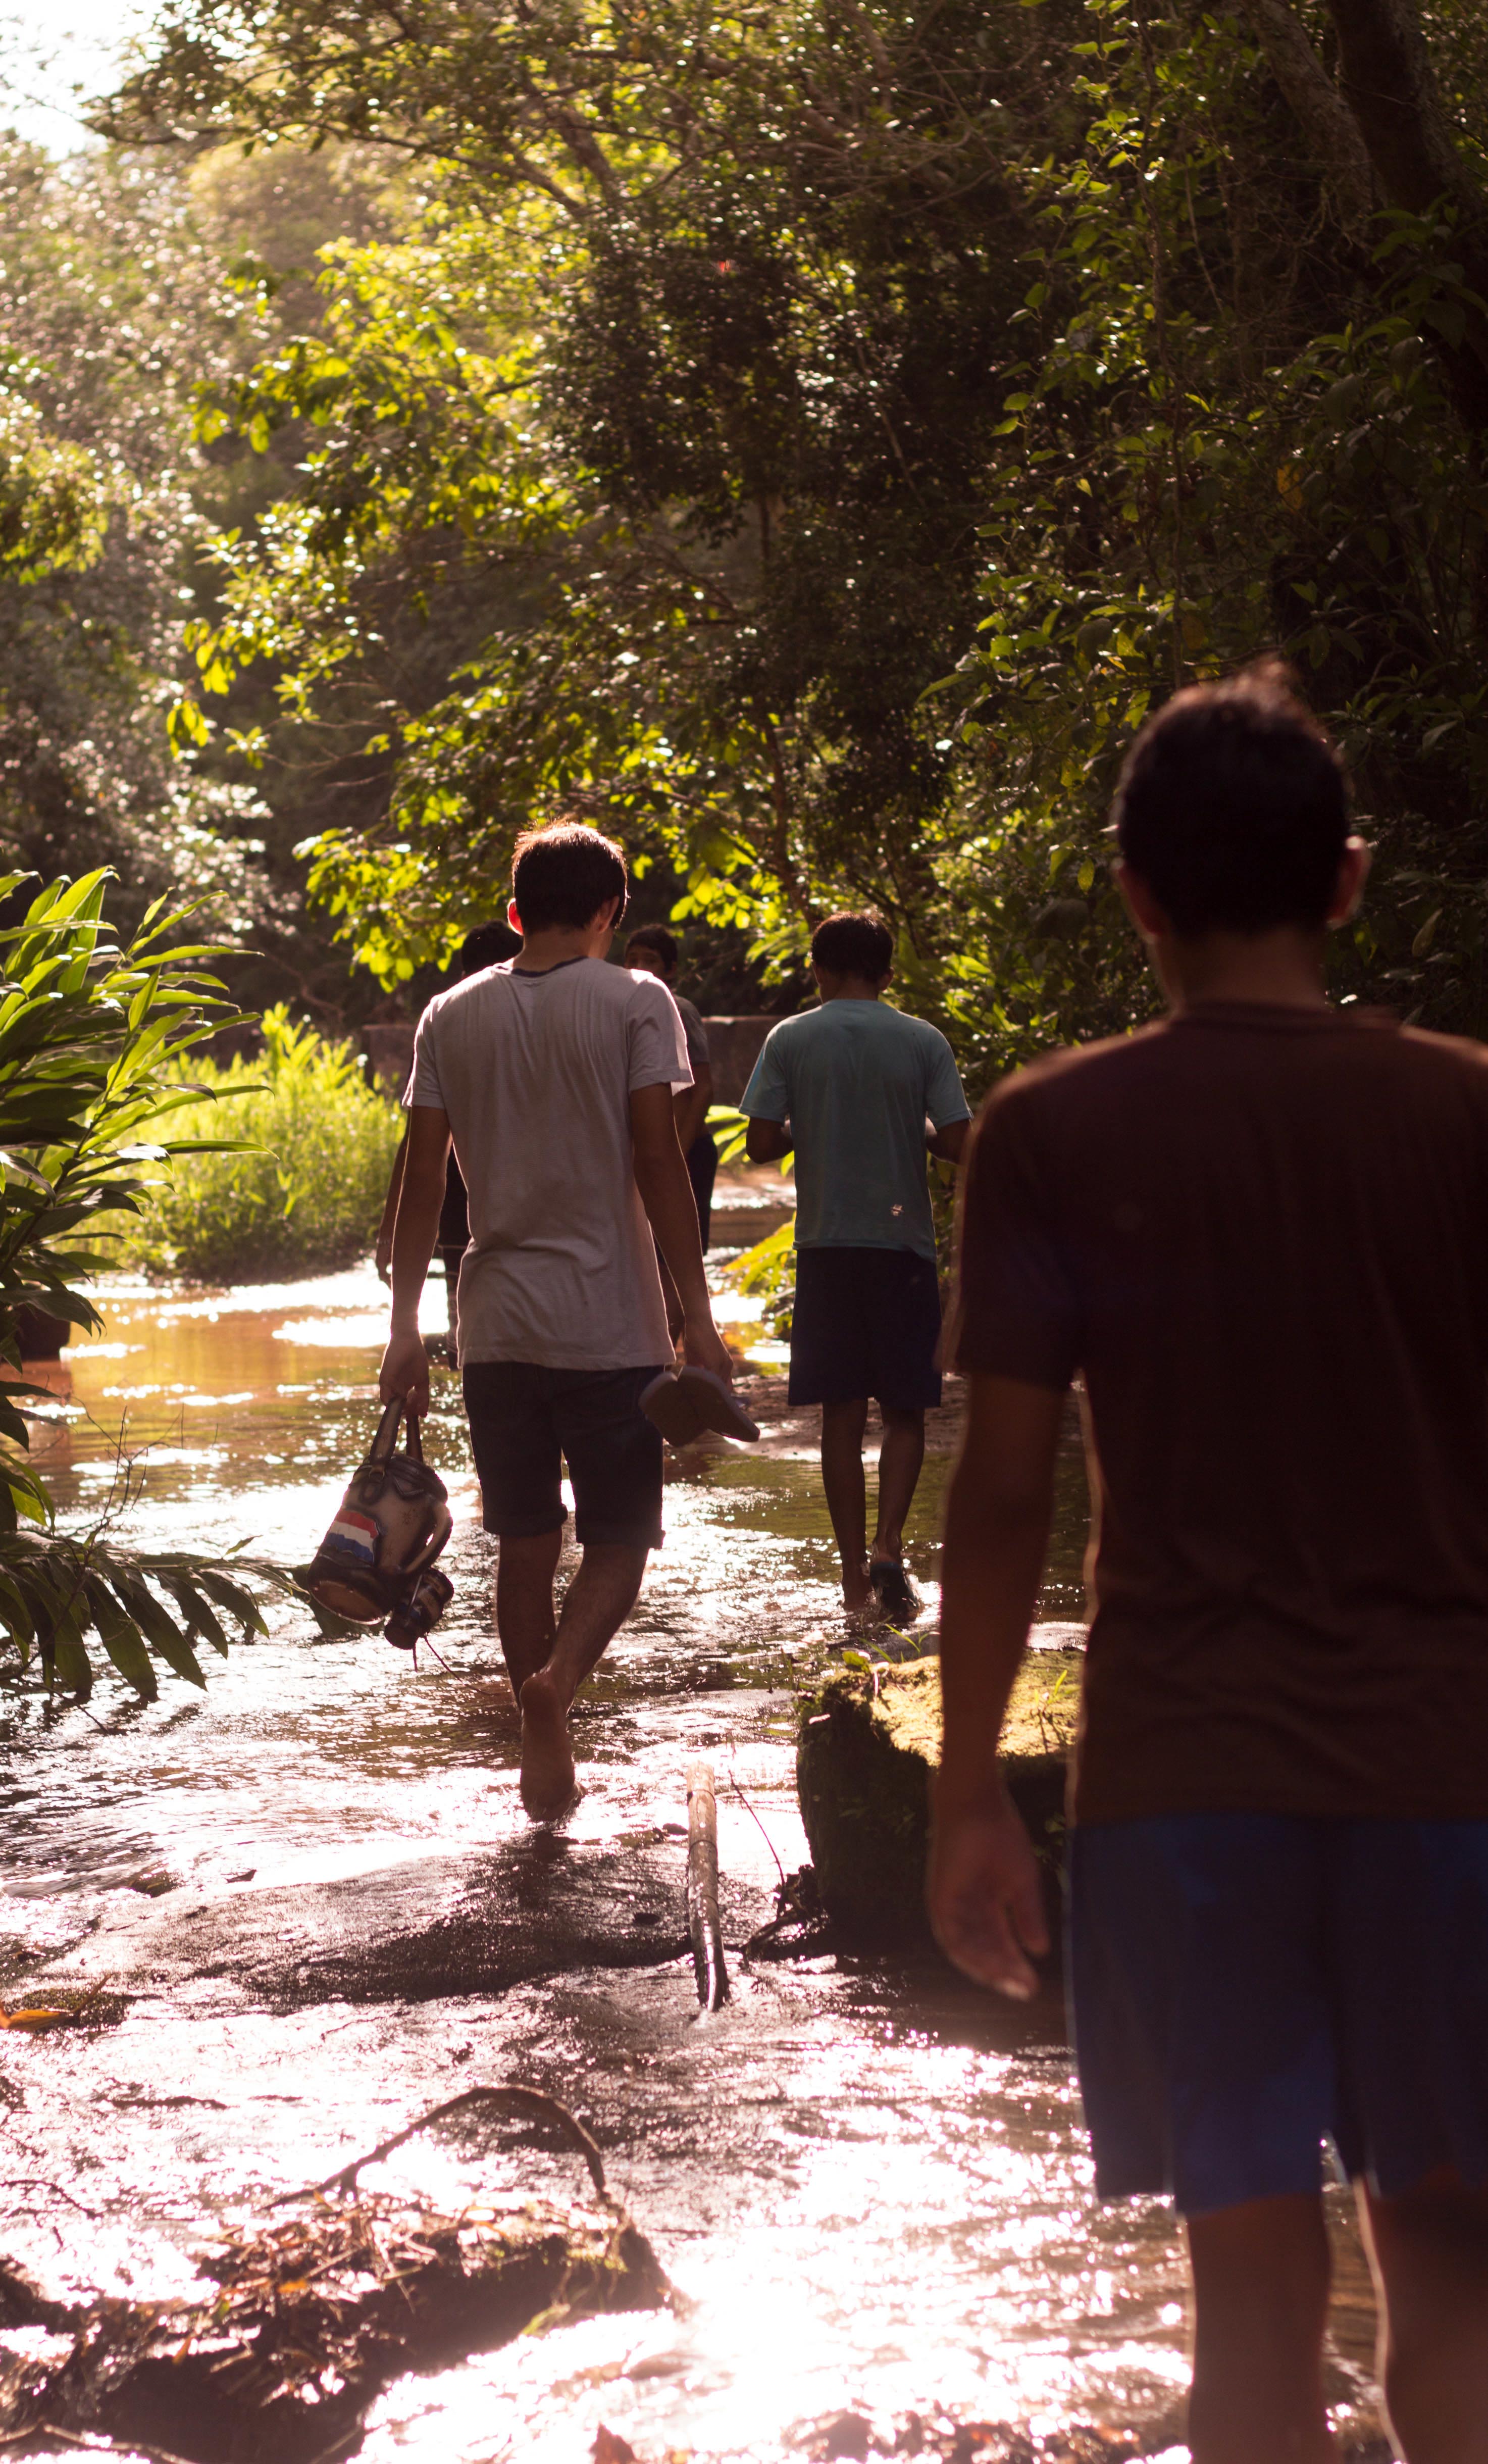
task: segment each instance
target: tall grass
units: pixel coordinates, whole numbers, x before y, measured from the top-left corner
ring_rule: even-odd
[[[349,1262],[371,1247],[402,1127],[400,1112],[368,1087],[353,1045],[327,1041],[279,1008],[264,1015],[262,1054],[252,1062],[196,1062],[186,1075],[218,1098],[195,1116],[205,1132],[252,1141],[255,1152],[182,1155],[153,1191],[144,1216],[120,1228],[119,1262],[208,1282],[232,1283],[253,1274],[317,1271]]]

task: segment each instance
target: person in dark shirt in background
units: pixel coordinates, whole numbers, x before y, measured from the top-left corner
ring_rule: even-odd
[[[1068,1953],[1079,2072],[1101,2196],[1172,2194],[1188,2229],[1196,2297],[1190,2438],[1194,2464],[1320,2464],[1334,2452],[1321,2375],[1331,2260],[1321,2195],[1323,2142],[1355,2184],[1382,2304],[1382,2376],[1399,2452],[1417,2464],[1482,2464],[1488,2435],[1488,1050],[1326,1001],[1324,929],[1352,915],[1369,860],[1349,827],[1343,764],[1281,671],[1270,666],[1178,693],[1137,736],[1115,802],[1122,888],[1171,1003],[1165,1020],[1109,1043],[1057,1052],[997,1086],[970,1140],[952,1356],[970,1377],[968,1429],[949,1497],[942,1589],[943,1753],[936,1793],[929,1905],[941,1944],[970,1976],[1023,1999],[1047,1944],[1038,1867],[1000,1774],[996,1745],[1039,1593],[1066,1389],[1083,1375],[1099,1535],[1069,1838]]]
[[[702,1245],[705,1255],[710,1245],[711,1198],[717,1167],[716,1144],[706,1124],[714,1095],[706,1029],[695,1004],[676,991],[674,980],[680,954],[676,937],[662,925],[640,926],[627,939],[624,962],[630,969],[654,975],[668,988],[682,1020],[694,1084],[674,1098],[677,1132],[697,1206]]]

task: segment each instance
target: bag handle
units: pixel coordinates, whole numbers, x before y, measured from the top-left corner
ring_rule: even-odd
[[[394,1454],[400,1422],[406,1416],[406,1452],[410,1460],[422,1465],[424,1462],[418,1416],[405,1397],[397,1397],[386,1405],[366,1459],[368,1465],[382,1469],[386,1467]]]

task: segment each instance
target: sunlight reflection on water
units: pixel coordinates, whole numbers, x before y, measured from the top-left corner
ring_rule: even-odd
[[[667,1533],[637,1611],[579,1705],[584,1793],[553,1850],[552,1903],[602,1884],[618,1929],[649,1913],[676,1925],[689,1758],[703,1752],[745,1790],[768,1837],[727,1792],[718,1809],[734,2002],[700,2023],[688,1963],[573,1967],[477,1994],[454,1972],[436,1991],[264,1987],[279,1940],[355,1948],[377,1927],[419,1943],[481,1892],[536,1888],[514,1782],[515,1725],[488,1616],[493,1547],[473,1525],[474,1485],[454,1380],[438,1376],[427,1441],[456,1507],[455,1604],[418,1670],[376,1636],[317,1641],[295,1612],[272,1608],[270,1639],[210,1663],[205,1697],[170,1680],[148,1709],[101,1682],[88,1717],[26,1696],[5,1708],[3,1933],[21,1950],[155,1944],[119,2026],[70,2039],[65,2067],[41,2044],[7,2042],[29,2139],[63,2168],[86,2122],[88,2233],[12,2212],[4,2244],[45,2276],[164,2292],[190,2280],[204,2222],[317,2175],[472,2078],[519,2078],[571,2101],[598,2130],[614,2178],[691,2308],[582,2322],[390,2389],[377,2409],[367,2457],[573,2462],[606,2422],[646,2458],[769,2459],[811,2452],[810,2426],[854,2407],[890,2442],[913,2414],[1056,2430],[1084,2421],[1127,2426],[1155,2450],[1180,2436],[1187,2303],[1176,2236],[1158,2203],[1095,2207],[1057,1991],[1024,2013],[995,2007],[936,1966],[838,1962],[741,1966],[738,1944],[769,1911],[777,1868],[806,1859],[795,1797],[791,1666],[814,1667],[838,1626],[833,1558],[807,1421],[787,1421],[776,1388],[762,1453],[713,1453],[668,1467]],[[368,1266],[308,1282],[213,1294],[113,1290],[104,1338],[74,1347],[52,1378],[57,1416],[36,1443],[64,1507],[89,1512],[113,1478],[120,1409],[146,1485],[136,1536],[153,1545],[236,1544],[295,1563],[312,1550],[371,1430],[385,1301]],[[571,2194],[572,2167],[543,2149],[432,2141],[408,2148],[383,2175],[449,2198]],[[1042,1639],[1078,1634],[1084,1481],[1066,1463]],[[909,1536],[911,1564],[933,1612],[933,1546],[948,1460],[932,1452]],[[426,1297],[426,1327],[445,1323],[437,1283]],[[193,1967],[192,1939],[227,1946]]]

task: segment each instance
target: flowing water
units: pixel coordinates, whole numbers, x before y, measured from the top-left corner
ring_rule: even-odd
[[[378,1637],[318,1641],[297,1611],[271,1608],[271,1638],[211,1664],[205,1695],[168,1677],[149,1708],[102,1681],[86,1709],[16,1687],[3,1701],[0,1997],[10,2011],[45,1995],[34,1976],[120,1986],[106,2027],[7,2043],[0,2060],[0,2248],[55,2287],[165,2293],[187,2287],[214,2222],[252,2216],[472,2080],[515,2079],[558,2094],[595,2127],[619,2189],[686,2299],[675,2311],[584,2321],[387,2391],[360,2452],[371,2464],[587,2457],[603,2423],[648,2463],[873,2452],[987,2453],[1154,2454],[1179,2447],[1188,2327],[1181,2249],[1162,2204],[1095,2205],[1057,1987],[1024,2012],[981,1996],[932,1962],[744,1960],[741,1947],[772,1912],[777,1874],[807,1860],[794,1795],[793,1689],[842,1636],[808,1418],[786,1410],[777,1353],[739,1320],[765,1442],[670,1469],[667,1537],[635,1614],[580,1703],[582,1797],[564,1827],[534,1832],[515,1795],[516,1725],[488,1615],[492,1548],[470,1520],[475,1496],[453,1378],[439,1378],[427,1441],[456,1509],[455,1604],[416,1668]],[[369,1267],[299,1285],[215,1293],[113,1290],[103,1336],[66,1354],[36,1450],[68,1515],[101,1514],[120,1484],[120,1448],[145,1485],[130,1529],[142,1545],[232,1545],[294,1564],[309,1555],[372,1428],[384,1298]],[[367,2180],[451,2197],[569,2194],[570,2161],[510,2135],[418,2140]],[[733,2001],[700,2018],[682,1921],[687,1764],[714,1765]],[[1370,2437],[1368,2291],[1340,2193],[1331,2394],[1350,2446]],[[1072,1444],[1042,1614],[1057,1626],[1079,1617],[1084,1483]],[[936,1425],[908,1551],[932,1617],[934,1545],[954,1407]],[[758,1192],[733,1192],[735,1239]]]

